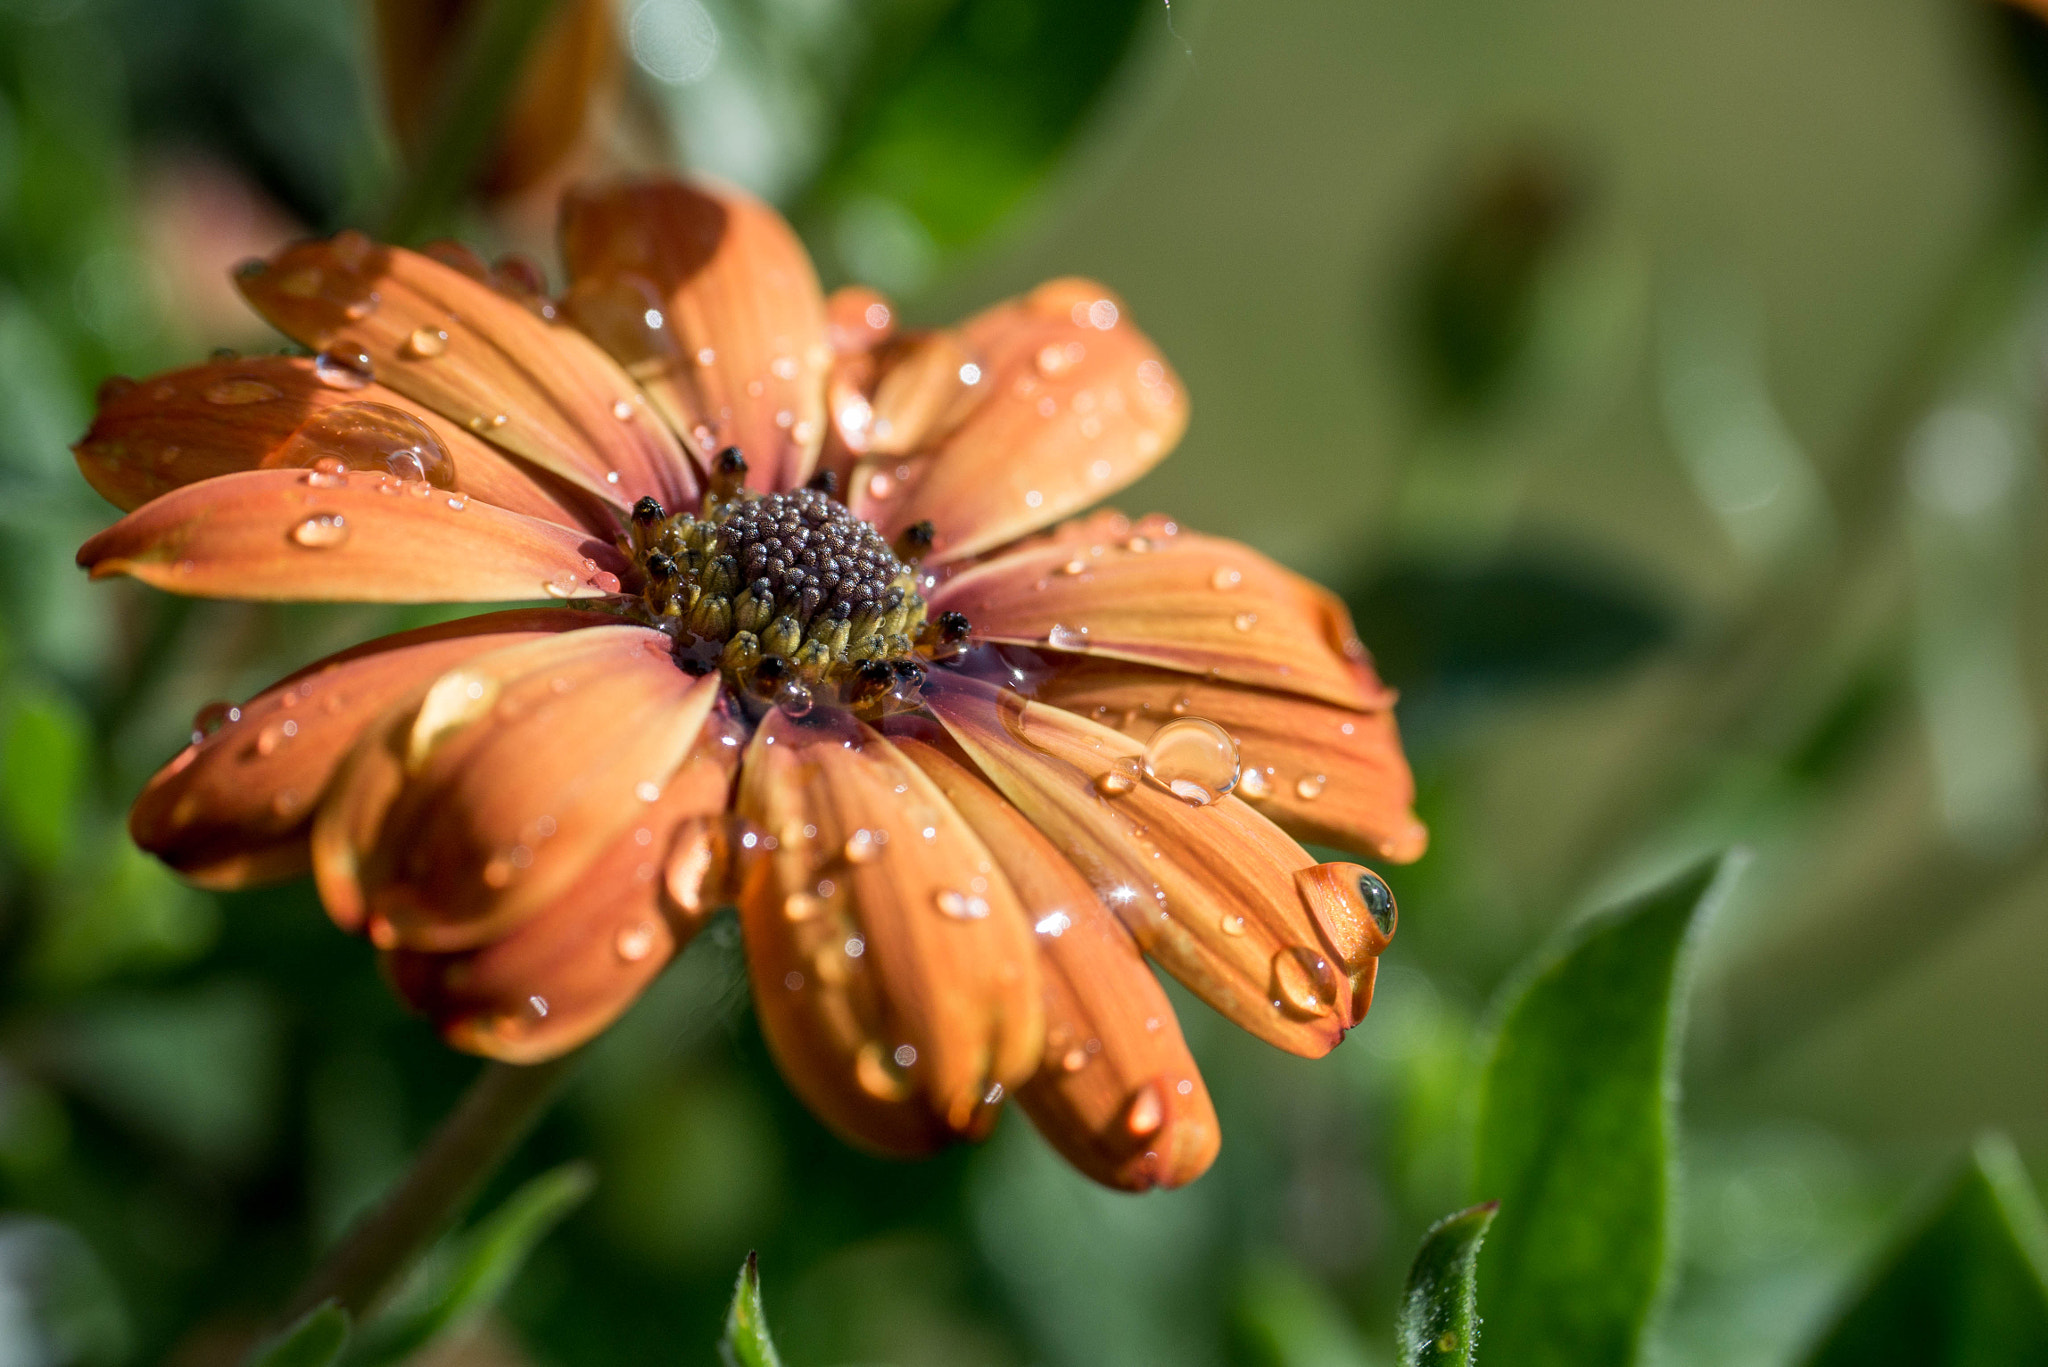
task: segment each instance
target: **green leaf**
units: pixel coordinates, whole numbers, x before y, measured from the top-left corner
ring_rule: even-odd
[[[1806,1360],[1807,1367],[2001,1367],[2005,1364],[2048,1362],[2048,1241],[2040,1205],[2016,1154],[2001,1136],[1980,1140],[1968,1163],[1930,1210],[1908,1226],[1850,1302],[1843,1307]]]
[[[351,1360],[362,1367],[403,1360],[491,1307],[505,1293],[535,1247],[569,1213],[587,1197],[595,1184],[594,1172],[586,1162],[570,1162],[530,1179],[490,1215],[424,1266],[392,1311],[372,1325],[362,1350]]]
[[[728,1367],[781,1367],[781,1361],[770,1336],[761,1300],[757,1253],[749,1252],[740,1272],[720,1346],[721,1361]]]
[[[350,1337],[350,1321],[347,1312],[331,1300],[314,1308],[276,1338],[259,1347],[249,1358],[247,1367],[329,1367],[341,1357]]]
[[[1667,1253],[1676,1056],[1685,947],[1725,880],[1726,862],[1701,864],[1638,900],[1587,919],[1539,964],[1504,1016],[1479,1103],[1477,1188],[1501,1202],[1483,1257],[1490,1359],[1520,1367],[1623,1367],[1633,1361],[1662,1282]]]
[[[87,751],[88,725],[76,706],[60,694],[37,692],[17,696],[8,708],[4,738],[4,760],[0,760],[0,815],[4,815],[6,833],[25,861],[44,872],[59,864],[70,845]]]
[[[1243,1362],[1250,1367],[1371,1367],[1376,1360],[1363,1349],[1348,1315],[1321,1283],[1291,1262],[1268,1258],[1256,1261],[1248,1268],[1240,1285],[1232,1319]]]
[[[1401,1367],[1471,1367],[1479,1323],[1476,1311],[1476,1263],[1483,1240],[1499,1206],[1491,1201],[1440,1219],[1426,1234],[1409,1273],[1397,1324],[1397,1341]]]

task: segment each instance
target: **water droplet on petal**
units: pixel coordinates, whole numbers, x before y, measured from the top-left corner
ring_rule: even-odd
[[[1295,793],[1301,800],[1308,801],[1316,799],[1323,792],[1326,782],[1325,776],[1320,774],[1302,776],[1295,784]]]
[[[1234,628],[1241,632],[1250,632],[1258,622],[1258,614],[1251,612],[1244,612],[1236,615],[1232,620]]]
[[[614,403],[612,411],[615,418],[622,421],[630,420],[633,416],[634,410],[631,402],[623,399]]]
[[[1220,918],[1220,929],[1224,934],[1235,937],[1244,935],[1246,928],[1246,919],[1243,915],[1227,914]]]
[[[329,388],[352,391],[367,387],[374,378],[373,364],[370,356],[359,347],[350,346],[320,351],[314,358],[313,369],[316,378]]]
[[[1271,795],[1272,789],[1270,774],[1267,770],[1254,765],[1242,771],[1237,791],[1246,799],[1261,800]]]
[[[937,894],[935,901],[940,912],[954,920],[977,920],[987,918],[991,909],[987,900],[983,897],[948,889]]]
[[[620,930],[615,939],[614,946],[619,958],[629,963],[639,962],[647,958],[654,948],[658,937],[658,928],[655,922],[648,920],[641,920]]]
[[[843,854],[849,863],[861,865],[873,862],[881,853],[881,843],[874,838],[874,834],[864,828],[857,829],[844,845]]]
[[[215,383],[204,390],[204,397],[208,403],[224,406],[238,406],[268,401],[281,397],[281,390],[261,381],[248,378],[230,378]]]
[[[566,599],[575,597],[581,587],[581,583],[575,575],[565,572],[543,583],[543,589],[551,597]]]
[[[880,1042],[870,1040],[863,1044],[856,1055],[855,1066],[856,1081],[863,1091],[880,1101],[897,1102],[906,1099],[912,1091],[912,1081]]]
[[[312,549],[326,549],[340,546],[348,539],[349,529],[343,514],[328,512],[307,517],[291,529],[290,538],[296,545]]]
[[[414,360],[433,359],[446,353],[449,338],[446,330],[417,327],[410,333],[401,348],[400,354],[407,359]]]
[[[1236,589],[1242,583],[1243,573],[1234,567],[1224,566],[1217,568],[1212,576],[1212,586],[1219,591],[1228,591]]]
[[[264,460],[266,467],[320,469],[332,461],[335,468],[379,472],[445,489],[455,487],[456,467],[445,445],[424,422],[403,409],[391,405],[361,402],[332,405],[311,417],[280,449]]]
[[[1313,1018],[1330,1014],[1336,1000],[1336,974],[1326,957],[1316,950],[1304,947],[1289,947],[1276,952],[1271,962],[1271,990],[1283,1009],[1302,1017]]]
[[[1236,742],[1223,727],[1200,717],[1179,717],[1160,727],[1147,743],[1143,760],[1145,777],[1192,805],[1208,805],[1229,793],[1239,780],[1239,756]]]
[[[1124,1123],[1126,1131],[1134,1138],[1143,1138],[1158,1132],[1165,1120],[1164,1102],[1156,1083],[1147,1082],[1136,1093],[1125,1112]]]
[[[1054,649],[1069,650],[1081,650],[1086,647],[1088,633],[1086,627],[1074,628],[1055,623],[1047,632],[1047,644]]]
[[[1060,1058],[1059,1065],[1063,1072],[1073,1073],[1080,1071],[1089,1061],[1089,1054],[1081,1048],[1075,1047],[1067,1050]]]
[[[216,701],[205,705],[195,714],[192,725],[194,743],[232,723],[239,721],[241,717],[241,708],[224,701]]]
[[[1111,797],[1120,796],[1133,790],[1137,785],[1142,769],[1140,759],[1126,755],[1114,761],[1112,767],[1096,778],[1093,785],[1100,794]]]
[[[824,908],[825,904],[820,898],[804,892],[793,892],[784,899],[783,912],[786,919],[792,922],[804,922],[815,918]]]

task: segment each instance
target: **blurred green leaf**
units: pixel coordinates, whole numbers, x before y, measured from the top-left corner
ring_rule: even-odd
[[[314,1308],[278,1337],[251,1355],[247,1367],[327,1367],[339,1359],[349,1340],[350,1324],[347,1312],[331,1300]]]
[[[781,1362],[769,1332],[761,1299],[757,1254],[750,1251],[739,1274],[720,1346],[721,1358],[726,1367],[781,1367]]]
[[[393,1310],[372,1324],[352,1362],[359,1367],[402,1361],[489,1309],[502,1297],[538,1243],[589,1194],[595,1183],[594,1172],[587,1163],[571,1161],[527,1181],[495,1211],[440,1255],[427,1260]]]
[[[8,702],[4,739],[4,759],[0,759],[0,798],[4,798],[5,832],[25,862],[43,872],[60,863],[70,843],[86,758],[89,730],[87,721],[70,699],[53,692],[23,692]]]
[[[162,864],[133,845],[122,830],[105,831],[91,849],[91,868],[66,881],[53,897],[28,958],[34,979],[55,990],[73,990],[125,972],[169,968],[195,959],[213,943],[221,924],[217,905],[176,879]]]
[[[1248,1361],[1258,1367],[1370,1367],[1375,1360],[1367,1354],[1346,1314],[1323,1285],[1291,1262],[1266,1260],[1252,1266],[1239,1289],[1233,1320]]]
[[[1484,1254],[1489,1357],[1519,1367],[1622,1367],[1634,1361],[1650,1310],[1661,1288],[1667,1252],[1676,1056],[1686,946],[1724,880],[1725,860],[1700,864],[1651,893],[1581,923],[1525,984],[1504,1017],[1480,1099],[1475,1185],[1501,1202]]]
[[[1980,1140],[1967,1164],[1937,1204],[1905,1231],[1852,1301],[1842,1309],[1806,1361],[1808,1367],[1997,1367],[2005,1364],[2048,1362],[2048,1236],[2039,1202],[2016,1154],[2002,1136]]]
[[[1445,1217],[1427,1231],[1408,1276],[1397,1324],[1397,1339],[1401,1367],[1470,1367],[1480,1322],[1476,1310],[1476,1264],[1483,1239],[1496,1214],[1498,1203],[1488,1202]]]

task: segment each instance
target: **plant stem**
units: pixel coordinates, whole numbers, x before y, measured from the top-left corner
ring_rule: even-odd
[[[457,1105],[425,1145],[400,1183],[373,1212],[364,1217],[299,1288],[279,1319],[286,1325],[329,1298],[359,1321],[418,1256],[469,1203],[490,1176],[515,1149],[553,1099],[578,1055],[573,1054],[534,1066],[487,1063]]]
[[[478,8],[468,25],[435,112],[430,135],[410,163],[390,207],[381,235],[388,241],[410,243],[438,225],[468,187],[471,177],[487,152],[502,110],[517,84],[535,38],[555,8],[557,0],[495,0]]]

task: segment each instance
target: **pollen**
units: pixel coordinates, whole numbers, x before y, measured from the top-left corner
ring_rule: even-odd
[[[890,710],[890,700],[921,681],[923,661],[955,650],[965,631],[951,613],[931,622],[917,584],[916,555],[930,543],[911,536],[896,547],[832,496],[827,482],[784,493],[756,494],[744,489],[745,462],[730,449],[715,461],[712,488],[698,514],[670,514],[649,497],[634,506],[627,548],[642,570],[642,605],[654,623],[678,638],[680,652],[719,666],[738,690],[786,706],[823,688],[861,710]]]

